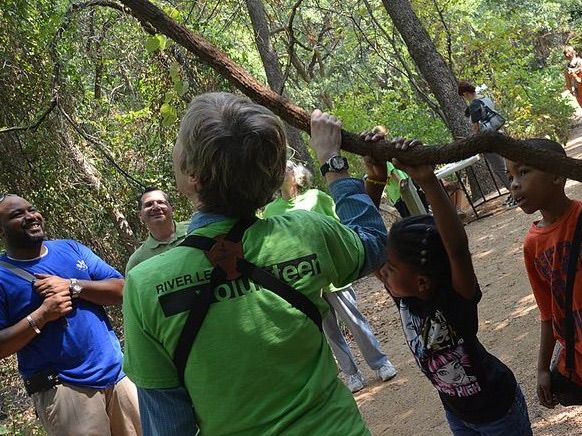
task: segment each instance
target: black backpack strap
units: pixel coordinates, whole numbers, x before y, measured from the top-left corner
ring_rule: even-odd
[[[322,320],[321,315],[316,305],[309,298],[269,272],[240,257],[237,259],[236,268],[240,274],[252,280],[253,282],[274,293],[294,307],[305,314],[308,318],[312,320],[321,332],[322,330]],[[238,221],[225,238],[226,239],[237,243],[241,240],[244,233],[258,218],[254,217]]]
[[[178,377],[181,385],[184,385],[184,379],[187,362],[192,346],[209,310],[212,300],[212,293],[217,286],[226,281],[226,273],[219,265],[215,265],[211,273],[210,281],[194,299],[176,347],[173,360],[176,368]],[[218,240],[198,235],[189,235],[180,245],[200,249],[207,254],[216,244]],[[258,219],[254,217],[252,218],[239,220],[235,224],[224,238],[232,242],[240,242],[245,231],[249,227]]]
[[[212,271],[210,281],[201,291],[194,300],[183,328],[175,351],[173,360],[175,365],[180,384],[184,386],[184,379],[187,362],[194,341],[202,325],[209,310],[212,300],[212,291],[225,280],[221,275],[221,269],[215,267]]]
[[[316,305],[306,296],[294,288],[273,275],[267,271],[251,263],[244,259],[239,259],[237,262],[238,269],[242,275],[251,279],[254,283],[258,284],[277,295],[286,301],[292,306],[304,313],[309,318],[310,318],[320,331],[322,331],[322,317]]]
[[[217,241],[213,238],[197,235],[188,235],[178,246],[186,246],[199,249],[203,251],[210,251]],[[238,220],[225,237],[224,239],[234,242],[240,242],[245,231],[253,224],[257,221],[257,217],[251,217],[249,218],[245,218]]]
[[[479,99],[477,99],[479,102],[481,106],[481,118],[479,121],[483,122],[487,122],[494,116],[496,112],[489,107],[483,100]]]
[[[177,246],[185,246],[199,249],[203,251],[209,251],[214,245],[216,241],[212,238],[207,237],[198,235],[189,235]]]
[[[217,286],[229,280],[227,273],[217,262],[211,273],[211,277],[209,282],[194,299],[187,319],[182,330],[174,355],[174,363],[180,383],[183,387],[187,361],[196,337],[202,325],[212,303],[212,293]],[[240,256],[236,262],[236,268],[238,273],[250,279],[257,284],[274,293],[305,314],[322,332],[322,322],[321,315],[315,304],[304,295],[270,273],[246,260]],[[189,235],[180,245],[199,249],[204,251],[207,255],[220,240],[197,235]],[[242,239],[244,232],[258,219],[255,217],[238,220],[233,227],[223,239],[238,244]]]
[[[571,374],[575,366],[574,352],[575,340],[575,333],[573,311],[572,305],[573,299],[573,290],[576,273],[582,235],[582,212],[578,218],[570,250],[568,261],[565,295],[565,330],[566,352],[566,368]]]

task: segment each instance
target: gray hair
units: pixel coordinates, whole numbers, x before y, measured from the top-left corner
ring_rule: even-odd
[[[257,209],[265,205],[282,183],[285,169],[286,149],[286,139],[283,122],[269,110],[245,97],[222,92],[220,93],[206,93],[194,98],[181,122],[177,141],[181,143],[183,150],[179,160],[180,169],[186,174],[197,177],[200,183],[199,197],[206,211],[232,216],[241,217],[254,215]]]
[[[573,46],[569,45],[565,46],[564,46],[563,50],[563,54],[566,55],[567,53],[571,53],[574,55],[576,55],[577,54],[575,49]]]
[[[293,175],[295,179],[296,184],[301,188],[305,189],[311,185],[313,179],[313,175],[310,170],[301,163],[294,162],[290,160],[287,160],[287,168],[292,171],[293,171]]]

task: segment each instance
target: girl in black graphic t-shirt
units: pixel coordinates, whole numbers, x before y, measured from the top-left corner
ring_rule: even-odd
[[[420,368],[439,392],[452,433],[457,435],[478,434],[512,436],[532,435],[532,432],[524,397],[510,369],[498,359],[486,351],[477,338],[478,322],[477,307],[481,294],[474,272],[466,234],[456,212],[429,165],[409,166],[395,160],[395,164],[407,172],[423,189],[435,217],[423,215],[406,218],[393,225],[389,233],[387,252],[387,261],[378,274],[398,306],[406,340]],[[368,172],[377,180],[382,179],[382,165],[368,164]],[[395,147],[405,149],[415,145],[416,141],[395,140]],[[373,198],[378,205],[380,198]]]

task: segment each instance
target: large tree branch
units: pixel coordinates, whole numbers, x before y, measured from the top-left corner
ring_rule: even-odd
[[[380,160],[397,158],[405,162],[424,163],[433,163],[431,164],[454,162],[482,153],[489,152],[496,153],[512,161],[522,162],[550,173],[564,176],[575,180],[582,181],[582,160],[564,156],[530,147],[520,140],[497,133],[485,133],[473,136],[444,145],[432,145],[408,151],[397,150],[391,145],[384,141],[373,143],[367,143],[360,140],[358,136],[352,133],[342,132],[342,149],[361,155],[368,155]]]
[[[167,36],[191,52],[214,69],[252,99],[258,103],[270,108],[274,112],[286,121],[304,131],[309,131],[309,114],[304,110],[262,84],[232,60],[222,51],[200,36],[190,31],[170,18],[160,9],[149,1],[143,0],[125,0],[122,2],[132,10],[132,14],[144,25],[152,25],[161,33]]]
[[[342,131],[342,149],[361,155],[370,155],[378,159],[386,159],[397,157],[405,161],[414,161],[420,163],[441,163],[457,161],[482,152],[494,152],[512,160],[520,161],[541,169],[577,180],[582,181],[582,161],[529,148],[521,141],[499,134],[484,134],[475,136],[446,145],[435,145],[416,150],[404,152],[396,150],[385,142],[366,143],[353,133]],[[310,132],[310,118],[308,112],[273,91],[259,82],[233,61],[223,52],[198,35],[191,32],[171,19],[162,11],[147,0],[121,0],[126,5],[132,9],[132,14],[144,24],[149,24],[188,50],[215,69],[254,101],[269,108],[287,122],[308,133]]]

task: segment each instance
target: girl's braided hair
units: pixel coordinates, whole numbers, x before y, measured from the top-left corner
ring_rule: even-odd
[[[439,284],[450,283],[451,277],[449,259],[433,217],[429,215],[417,215],[402,219],[393,225],[389,231],[388,244],[388,250],[394,250],[397,254],[398,259],[414,268],[419,273],[427,276]]]

